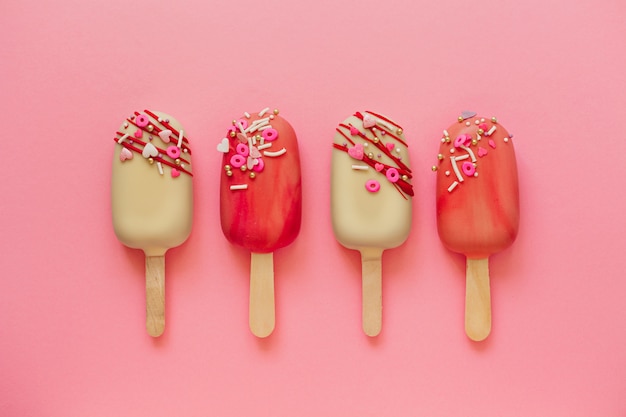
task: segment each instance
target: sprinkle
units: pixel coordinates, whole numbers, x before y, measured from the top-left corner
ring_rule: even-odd
[[[444,143],[445,143],[446,139],[444,136],[442,139],[441,137],[441,142]]]
[[[275,157],[283,155],[285,152],[286,154],[286,150],[287,149],[283,148],[281,150],[273,152],[268,151],[264,151],[263,154],[266,156],[271,157]]]
[[[456,181],[454,181],[448,188],[448,192],[452,192],[456,187],[459,183]]]
[[[506,137],[502,140],[506,143],[508,143],[509,139],[510,138]]]
[[[448,131],[444,129],[443,132],[444,137],[449,137],[449,133]]]
[[[494,140],[490,139],[488,142],[489,146],[493,148],[494,150],[496,147],[496,145]]]
[[[158,170],[161,175],[163,175],[163,168],[161,162],[157,162],[157,164]]]
[[[129,137],[129,134],[124,134],[117,142],[120,144],[127,138]]]
[[[450,174],[450,171],[448,170],[447,170],[443,173],[447,176],[451,175]]]
[[[250,114],[248,112],[244,112],[244,118],[245,116],[248,120],[250,118]]]
[[[179,136],[177,146],[178,147],[180,148],[182,144],[184,133],[182,129],[181,129],[179,133]]]
[[[497,128],[498,127],[494,125],[488,130],[490,131],[486,132],[486,135],[489,136],[495,132]]]
[[[465,146],[461,146],[460,148],[466,150],[469,154],[472,160],[472,162],[476,162],[476,158],[473,152],[469,147]]]
[[[230,187],[230,190],[244,190],[248,188],[248,185],[246,184],[239,184],[235,185],[231,185]]]
[[[352,165],[352,169],[357,170],[368,170],[369,168],[369,166],[365,165]]]
[[[466,121],[466,126],[468,126],[468,128],[471,124],[472,123],[468,121],[467,123]]]
[[[260,150],[266,149],[272,146],[272,143],[265,143],[263,144],[258,146],[257,149]]]
[[[258,116],[261,117],[263,117],[266,112],[269,111],[269,107],[267,107],[265,108],[259,112]]]
[[[466,155],[463,155],[455,157],[455,159],[457,162],[463,160],[468,159],[470,157],[469,154],[464,154]]]
[[[456,161],[455,157],[451,157],[450,159],[451,159],[453,169],[460,183],[464,181],[462,176],[456,163]]]
[[[123,125],[125,129],[128,128],[129,125],[126,121]]]
[[[371,179],[373,180],[368,180],[365,184],[365,188],[370,192],[375,192],[379,191],[380,187],[380,183],[378,181]]]

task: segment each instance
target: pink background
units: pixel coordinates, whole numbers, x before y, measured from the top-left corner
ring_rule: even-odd
[[[626,4],[622,0],[438,1],[232,1],[228,2],[64,1],[5,0],[0,7],[0,110],[3,133],[0,220],[0,415],[5,416],[502,416],[626,416],[626,280],[624,183],[626,139],[620,127],[626,114]],[[522,219],[518,241],[509,249],[491,258],[494,329],[485,343],[471,343],[463,333],[464,259],[443,249],[436,234],[433,165],[441,133],[464,108],[495,116],[514,134],[520,175]],[[277,106],[298,132],[302,156],[305,208],[301,234],[294,244],[275,253],[277,329],[269,339],[257,340],[247,329],[249,253],[227,243],[219,228],[218,189],[221,156],[214,149],[233,116]],[[360,331],[360,256],[336,244],[330,226],[329,187],[330,146],[335,125],[354,111],[367,109],[386,114],[404,126],[416,175],[413,231],[404,246],[384,254],[384,331],[372,340]],[[109,193],[114,131],[128,114],[145,108],[166,111],[183,122],[194,150],[195,216],[191,239],[167,255],[167,324],[164,336],[154,341],[144,330],[143,253],[119,245],[112,231]]]

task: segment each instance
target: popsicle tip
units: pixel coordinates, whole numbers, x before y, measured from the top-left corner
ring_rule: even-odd
[[[489,336],[491,329],[491,325],[478,325],[466,324],[466,334],[471,341],[480,342],[484,340]]]

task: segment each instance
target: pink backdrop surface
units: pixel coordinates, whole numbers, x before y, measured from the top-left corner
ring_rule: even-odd
[[[626,113],[626,3],[620,0],[438,1],[330,1],[305,2],[239,0],[230,2],[62,1],[4,0],[0,9],[0,113],[3,133],[0,224],[0,415],[5,416],[479,416],[626,416],[625,214],[626,141],[621,129]],[[443,248],[436,233],[433,165],[441,132],[466,108],[497,117],[515,136],[520,179],[522,217],[518,239],[512,247],[491,258],[493,332],[484,343],[470,342],[463,332],[464,258]],[[275,253],[277,328],[271,337],[259,341],[247,329],[249,254],[225,241],[219,226],[218,195],[221,156],[214,148],[232,118],[267,107],[278,107],[298,132],[302,157],[304,212],[301,232],[294,244]],[[331,143],[335,125],[354,111],[369,109],[388,115],[403,125],[409,141],[416,193],[411,234],[405,245],[384,254],[383,331],[372,340],[360,330],[360,256],[336,244],[331,228],[329,202]],[[144,254],[121,246],[111,226],[110,181],[114,131],[129,113],[146,108],[168,112],[183,122],[194,151],[194,227],[189,241],[167,254],[167,327],[161,339],[151,339],[144,330]]]

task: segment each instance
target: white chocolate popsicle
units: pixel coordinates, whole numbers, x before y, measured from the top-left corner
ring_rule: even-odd
[[[114,138],[115,144],[112,171],[111,193],[113,226],[117,238],[127,247],[144,250],[146,258],[146,327],[149,334],[155,338],[163,333],[165,324],[165,283],[164,278],[165,254],[168,249],[181,245],[188,237],[191,231],[193,214],[193,193],[191,155],[188,140],[180,123],[172,117],[164,113],[146,110],[135,113],[122,123]]]
[[[370,111],[355,113],[337,127],[333,145],[331,184],[331,211],[334,234],[339,243],[347,248],[360,251],[362,261],[362,323],[364,332],[369,336],[378,336],[382,327],[382,254],[384,250],[400,246],[408,237],[411,225],[413,189],[411,183],[412,174],[409,164],[408,146],[401,127],[390,119]]]

